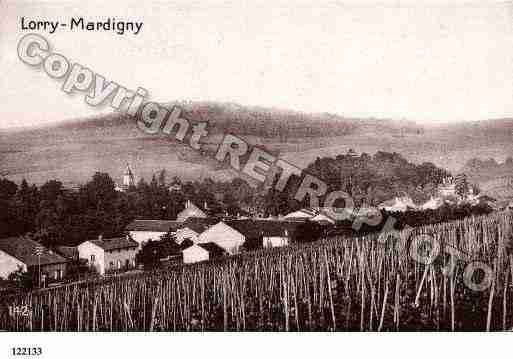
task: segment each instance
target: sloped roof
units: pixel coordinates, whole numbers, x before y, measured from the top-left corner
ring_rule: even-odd
[[[422,203],[421,209],[425,210],[430,209],[436,209],[442,206],[444,203],[443,199],[442,199],[438,197],[431,197],[430,199],[423,204]]]
[[[494,198],[488,195],[484,194],[480,195],[479,194],[478,198],[480,201],[497,202],[497,199]]]
[[[56,249],[57,252],[62,256],[69,259],[78,258],[79,253],[78,252],[78,248],[74,246],[57,246]]]
[[[35,241],[21,237],[8,237],[0,239],[0,250],[15,258],[29,266],[38,265],[39,263],[42,265],[64,263],[68,262],[68,260],[44,247]],[[38,247],[42,250],[40,257],[39,259],[36,253]]]
[[[189,217],[178,227],[181,228],[188,228],[199,234],[206,230],[207,229],[211,226],[219,222],[221,220],[214,218]]]
[[[264,220],[245,219],[247,220],[236,220],[226,221],[225,223],[248,238],[255,238],[263,236],[268,237],[283,237],[287,235],[286,232],[290,235],[294,232],[300,223],[291,221]]]
[[[396,197],[392,199],[386,201],[382,203],[378,206],[378,208],[382,208],[389,211],[406,211],[411,208],[412,209],[416,209],[417,207],[411,198],[407,196],[403,196],[405,197]]]
[[[320,210],[318,214],[311,218],[311,220],[316,222],[321,223],[333,224],[337,221],[336,220],[328,210],[323,209],[321,210]]]
[[[167,233],[170,230],[174,230],[178,228],[182,223],[182,222],[173,221],[169,220],[135,220],[128,224],[125,230],[132,231],[140,231],[159,232],[163,232]]]
[[[138,247],[138,243],[132,240],[125,237],[119,237],[117,238],[101,239],[93,240],[88,241],[107,251],[121,249],[134,248]]]
[[[284,218],[290,221],[296,221],[300,220],[304,221],[311,220],[318,222],[336,223],[337,217],[342,215],[344,211],[345,212],[350,212],[345,215],[348,217],[352,214],[352,210],[345,208],[316,207],[314,208],[304,208],[300,210],[287,214]]]
[[[316,212],[310,209],[300,209],[302,210],[295,211],[288,214],[283,218],[290,219],[308,219],[314,217],[316,214]]]
[[[187,218],[196,217],[205,218],[208,216],[202,210],[192,203],[190,203],[188,207],[181,211],[177,216],[177,221],[180,222],[184,222]]]
[[[211,254],[218,255],[223,255],[227,252],[225,250],[215,243],[213,242],[209,242],[205,243],[198,243],[197,245],[202,248],[206,250]]]

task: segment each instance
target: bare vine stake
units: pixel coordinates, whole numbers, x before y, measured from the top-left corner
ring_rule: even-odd
[[[300,331],[300,324],[299,311],[297,297],[297,283],[296,285],[297,279],[293,279],[292,282],[293,290],[294,308],[295,312],[296,330],[299,331]]]
[[[399,328],[399,302],[400,296],[399,292],[400,288],[400,277],[398,273],[396,275],[396,287],[395,294],[394,313],[394,319],[396,326],[396,330],[400,329]]]
[[[380,332],[381,331],[383,327],[384,317],[386,306],[389,288],[389,286],[388,275],[387,278],[385,288],[385,292],[384,294],[382,306],[380,320],[378,328],[378,332]]]
[[[370,311],[369,326],[369,330],[372,331],[373,329],[374,307],[375,309],[375,296],[374,292],[375,290],[373,285],[371,285],[371,296]]]
[[[510,272],[512,280],[512,284],[513,282],[513,255],[511,255],[509,256]]]
[[[442,276],[443,278],[443,311],[442,313],[444,322],[446,321],[447,311],[447,303],[446,299],[447,293],[447,274],[445,273],[444,272]],[[445,261],[444,264],[445,265]],[[445,266],[443,267],[445,268]]]
[[[227,331],[228,324],[227,305],[227,300],[226,295],[227,297],[226,289],[227,291],[226,284],[226,278],[224,274],[223,275],[223,317],[224,331]]]
[[[110,298],[110,331],[113,331],[113,313],[114,297],[113,288],[111,287],[109,288]]]
[[[429,276],[430,290],[430,311],[431,313],[434,305],[434,281],[433,266],[430,266],[430,270],[429,272],[430,278]]]
[[[173,275],[171,291],[172,290],[171,296],[172,306],[173,327],[173,331],[176,331],[176,319],[177,321],[176,314],[177,306],[176,301],[177,303],[176,294],[176,285],[177,287],[176,277],[174,276]]]
[[[150,323],[149,331],[152,332],[153,332],[155,323],[157,307],[158,303],[159,303],[160,287],[157,287],[157,292],[155,295],[153,303],[152,308]]]
[[[201,308],[202,322],[201,320],[202,331],[206,330],[205,329],[206,318],[205,313],[205,273],[203,270],[201,273]]]
[[[509,272],[507,271],[505,271],[505,278],[503,292],[503,311],[502,326],[503,330],[506,330],[507,307],[507,290],[509,283]]]
[[[454,299],[455,291],[454,278],[456,275],[456,269],[451,273],[450,284],[450,293],[451,299],[450,297],[451,307],[451,330],[454,331],[455,329],[455,306]]]
[[[284,267],[283,269],[284,264],[283,261],[280,261],[280,275],[282,283],[283,293],[282,291],[282,296],[284,305],[285,317],[285,329],[288,333],[289,329],[289,319],[288,298],[288,292],[287,285],[284,272]]]
[[[333,298],[331,282],[331,278],[330,274],[329,267],[326,250],[324,251],[325,257],[326,270],[327,276],[328,286],[330,305],[331,313],[333,326],[333,330],[336,331],[336,322],[334,309]]]
[[[416,308],[420,307],[419,306],[420,295],[422,290],[425,279],[427,275],[428,269],[431,267],[428,265],[426,265],[425,268],[420,284],[416,295],[415,301],[414,303]]]
[[[360,323],[360,331],[363,331],[364,329],[364,318],[365,298],[365,293],[364,272],[363,267],[362,265],[361,272],[361,304]]]
[[[92,330],[93,332],[97,330],[97,325],[96,321],[97,313],[97,297],[95,293],[94,298],[93,309],[93,313]]]
[[[488,332],[490,331],[491,323],[492,316],[493,302],[495,291],[495,281],[496,283],[495,274],[495,270],[494,272],[493,281],[492,281],[489,298],[488,305],[488,309],[486,327],[486,331]],[[496,265],[497,261],[495,261],[494,269],[496,269]]]

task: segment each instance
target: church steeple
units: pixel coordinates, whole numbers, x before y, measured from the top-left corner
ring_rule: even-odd
[[[130,165],[127,163],[126,169],[124,174],[123,177],[123,188],[124,186],[126,190],[127,189],[131,186],[135,186],[135,179],[132,171],[131,170]]]

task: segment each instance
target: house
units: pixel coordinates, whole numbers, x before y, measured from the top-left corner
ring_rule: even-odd
[[[289,245],[295,233],[296,229],[300,226],[302,222],[292,221],[266,220],[258,220],[250,219],[248,220],[239,220],[227,221],[226,224],[243,235],[245,239],[244,245],[245,249],[251,249],[273,247],[279,247]]]
[[[174,240],[162,240],[160,241],[151,241],[146,244],[137,254],[137,262],[143,265],[145,269],[154,269],[159,267],[162,265],[162,261],[165,260],[171,259],[176,262],[181,262],[182,250],[181,246],[177,244]]]
[[[183,250],[183,263],[193,263],[210,260],[212,259],[221,257],[227,254],[225,250],[216,244],[211,242],[201,243],[195,244]]]
[[[135,267],[135,257],[138,250],[139,244],[135,241],[125,237],[103,239],[100,235],[99,239],[86,241],[78,246],[79,258],[87,260],[88,265],[102,275],[109,271],[124,270],[130,269]]]
[[[213,218],[189,217],[180,226],[176,231],[176,236],[175,241],[180,245],[185,239],[189,239],[196,244],[198,236],[210,227],[219,222],[219,219]]]
[[[29,239],[21,237],[10,237],[0,239],[0,277],[6,279],[12,273],[20,269],[25,272],[31,273],[37,277],[41,272],[41,280],[43,283],[48,279],[58,280],[63,278],[66,274],[68,260],[63,257],[44,247],[38,243]]]
[[[153,241],[157,241],[161,240],[161,237],[170,231],[173,232],[182,224],[181,222],[166,220],[135,220],[126,226],[126,230],[131,238],[138,243],[140,250],[143,244],[151,240]]]
[[[456,196],[456,183],[453,177],[452,176],[448,176],[448,177],[443,178],[442,183],[438,185],[438,195],[443,197],[446,196]]]
[[[336,221],[335,220],[330,214],[328,211],[322,210],[318,213],[318,214],[311,218],[310,220],[318,223],[322,225],[334,225]]]
[[[483,205],[485,205],[489,207],[494,210],[499,210],[500,208],[497,202],[497,199],[485,194],[479,194],[481,195],[477,196],[477,200],[476,204]]]
[[[309,209],[302,209],[297,211],[289,213],[290,214],[285,215],[284,219],[289,220],[309,220],[314,217],[315,217],[317,213],[313,210]]]
[[[323,207],[319,207],[315,208],[305,208],[288,214],[282,219],[288,221],[313,221],[318,223],[322,225],[332,225],[336,223],[336,217],[340,214],[338,209]]]
[[[430,199],[420,206],[421,209],[424,210],[435,210],[442,206],[444,204],[444,200],[443,199],[439,197],[435,197],[431,196]]]
[[[266,247],[276,247],[289,245],[297,230],[304,222],[271,220],[239,219],[221,221],[213,225],[198,235],[195,244],[214,243],[220,247],[230,255],[238,254],[241,250],[248,250]]]
[[[179,222],[183,222],[188,218],[194,217],[197,218],[206,218],[208,217],[206,213],[198,207],[195,205],[189,200],[187,200],[185,207],[185,209],[179,213],[178,213],[177,217],[177,221]]]
[[[418,209],[417,207],[409,196],[404,196],[402,197],[396,197],[390,200],[385,201],[378,206],[379,209],[383,209],[390,212],[404,212],[408,210]]]
[[[203,243],[207,243],[211,242],[215,243],[222,248],[231,255],[236,254],[239,252],[246,239],[244,235],[232,227],[222,221],[207,229],[198,236],[196,244]]]

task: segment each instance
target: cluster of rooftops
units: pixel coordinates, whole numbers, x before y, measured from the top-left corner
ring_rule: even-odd
[[[93,244],[106,252],[118,251],[120,250],[141,248],[141,242],[137,240],[131,234],[138,232],[142,233],[146,232],[153,233],[153,240],[159,240],[162,234],[170,232],[174,233],[186,229],[199,235],[219,223],[222,228],[230,228],[246,238],[271,237],[288,237],[293,234],[298,224],[303,222],[301,216],[296,217],[297,221],[241,218],[237,219],[208,217],[204,212],[193,204],[189,204],[187,208],[178,215],[176,220],[151,220],[137,219],[128,224],[126,228],[128,235],[119,237],[88,239],[86,241]],[[77,247],[71,246],[60,246],[52,250],[44,247],[36,241],[23,237],[9,237],[0,239],[0,250],[17,259],[28,267],[39,265],[44,265],[64,263],[77,256]],[[219,246],[214,243],[194,243],[199,246],[212,252],[219,251]]]
[[[205,231],[214,225],[222,222],[228,226],[236,230],[248,238],[253,238],[261,236],[274,237],[286,236],[294,230],[300,222],[271,220],[247,219],[229,219],[203,218],[191,217],[182,222],[178,221],[146,220],[135,220],[126,227],[127,231],[132,232],[144,231],[153,232],[174,232],[186,228],[190,229],[199,234]]]
[[[335,224],[337,220],[329,210],[321,208],[311,209],[303,209],[290,213],[284,217],[271,219],[241,218],[216,218],[207,216],[204,211],[188,201],[186,208],[178,214],[176,220],[153,220],[137,219],[128,224],[126,228],[127,236],[104,239],[102,238],[85,240],[107,252],[119,251],[126,249],[141,249],[143,243],[149,240],[160,240],[163,234],[172,233],[175,237],[178,244],[192,236],[194,244],[210,251],[218,251],[221,240],[213,240],[209,243],[210,238],[199,238],[208,231],[214,231],[217,238],[224,237],[229,238],[234,233],[247,240],[258,238],[283,238],[282,245],[290,243],[289,239],[296,233],[299,224],[310,221],[323,225]],[[63,263],[77,256],[77,247],[65,246],[57,247],[55,252],[26,237],[0,238],[0,252],[4,252],[22,262],[27,266],[54,264]],[[408,198],[396,198],[380,208],[388,209],[405,210],[413,205]],[[359,215],[367,212],[360,208]]]

